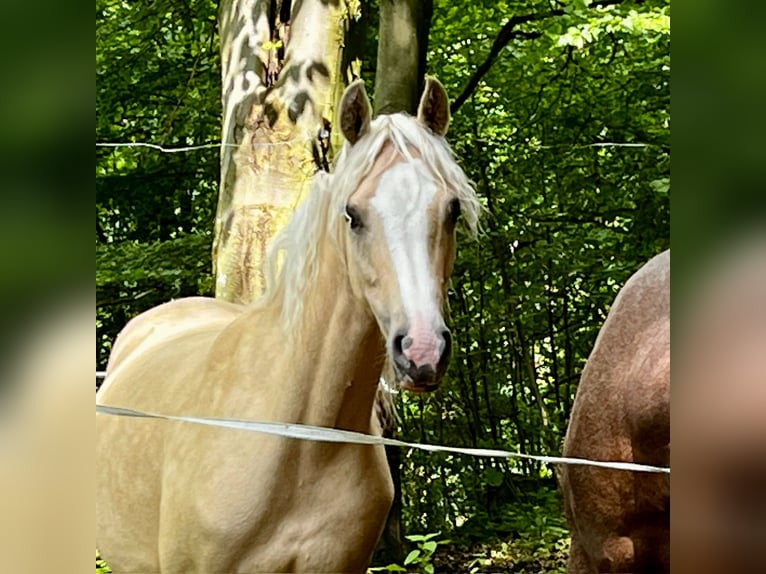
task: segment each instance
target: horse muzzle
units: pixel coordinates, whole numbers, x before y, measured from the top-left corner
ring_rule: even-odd
[[[399,331],[391,341],[391,353],[398,380],[401,388],[413,392],[429,392],[435,390],[440,384],[447,367],[451,353],[452,339],[449,330],[443,328],[438,330],[418,331]]]

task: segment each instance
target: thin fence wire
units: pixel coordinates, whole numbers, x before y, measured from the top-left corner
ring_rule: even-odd
[[[178,147],[168,147],[147,142],[97,142],[95,147],[108,148],[144,148],[166,153],[181,153],[209,149],[220,149],[226,147],[240,147],[241,144],[226,143],[220,142]],[[550,150],[557,149],[615,148],[630,148],[639,149],[644,148],[663,147],[658,144],[634,142],[598,142],[587,144],[562,144],[540,145],[529,145],[534,149]],[[316,141],[314,137],[307,137],[277,142],[253,143],[249,145],[254,148],[267,147],[275,147],[302,142]]]
[[[601,461],[579,458],[537,455],[494,449],[458,447],[408,442],[399,440],[338,429],[293,423],[270,422],[234,419],[162,414],[105,405],[96,404],[96,412],[119,417],[157,419],[254,432],[310,441],[392,446],[409,448],[431,452],[462,454],[469,456],[532,460],[548,464],[588,466],[626,471],[670,474],[670,468],[622,461]],[[105,371],[96,371],[97,378],[104,378]]]
[[[551,149],[568,148],[572,149],[589,148],[640,148],[661,147],[657,144],[634,142],[636,143],[627,142],[595,142],[597,143],[583,144],[560,144],[544,145],[536,146],[540,149]]]
[[[222,143],[211,143],[178,147],[166,147],[161,145],[145,142],[97,142],[95,147],[110,148],[145,148],[155,150],[164,153],[179,153],[195,151],[205,149],[218,149],[226,147],[240,147],[240,144]],[[251,147],[274,147],[286,145],[301,141],[308,141],[313,138],[300,138],[302,139],[289,140],[281,142],[255,143],[251,144]]]

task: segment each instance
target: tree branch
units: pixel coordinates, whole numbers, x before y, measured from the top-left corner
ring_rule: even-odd
[[[471,95],[485,75],[489,71],[502,50],[515,38],[534,39],[541,37],[543,33],[537,32],[527,32],[516,30],[517,26],[530,22],[542,20],[550,17],[563,15],[565,10],[551,10],[545,13],[520,15],[511,17],[500,30],[492,45],[489,53],[484,61],[479,65],[461,93],[452,103],[451,112],[453,116]],[[591,7],[600,7],[619,4],[625,0],[603,0],[591,3]],[[634,3],[642,3],[639,0]]]
[[[501,29],[494,41],[489,53],[486,58],[478,67],[459,96],[451,103],[451,113],[454,115],[470,96],[476,88],[484,76],[490,69],[504,47],[513,39],[519,36],[519,32],[515,30],[516,26],[529,22],[540,20],[555,14],[555,11],[544,14],[530,14],[511,17]],[[538,38],[541,34],[536,33]]]

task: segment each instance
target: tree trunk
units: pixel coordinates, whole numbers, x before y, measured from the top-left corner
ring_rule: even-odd
[[[432,0],[380,0],[379,38],[374,97],[374,115],[404,112],[415,115],[424,83],[428,37],[432,12]],[[374,562],[379,564],[400,563],[404,557],[404,543],[401,522],[402,505],[401,480],[401,454],[398,449],[387,449],[387,457],[395,488],[394,498],[381,539],[375,553]],[[395,435],[395,427],[384,429],[384,435],[391,436]]]
[[[415,114],[423,86],[423,81],[426,70],[427,45],[433,6],[432,0],[380,0],[379,38],[374,99],[374,110],[376,115],[403,112]]]
[[[341,4],[312,0],[223,0],[219,12],[222,70],[222,94],[223,112],[220,189],[215,226],[213,260],[217,298],[247,304],[262,292],[264,284],[261,266],[270,240],[285,223],[309,187],[317,168],[328,168],[329,130],[342,87],[340,67],[341,47],[347,19]]]

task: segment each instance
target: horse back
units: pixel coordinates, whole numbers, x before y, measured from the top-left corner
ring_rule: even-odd
[[[111,350],[107,367],[107,376],[129,357],[135,355],[184,335],[200,330],[207,330],[218,327],[222,329],[241,314],[243,307],[239,305],[205,297],[189,297],[168,302],[151,309],[130,320],[118,335]]]

